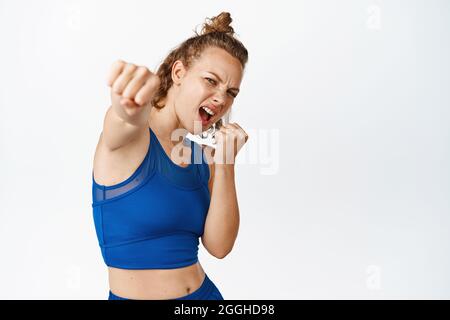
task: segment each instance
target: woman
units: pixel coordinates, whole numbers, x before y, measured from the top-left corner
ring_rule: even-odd
[[[221,293],[205,272],[197,258],[199,237],[208,252],[219,259],[223,258],[231,251],[238,233],[239,212],[234,181],[234,159],[248,136],[237,123],[222,125],[221,119],[230,109],[238,93],[248,55],[246,48],[235,38],[229,13],[223,12],[204,24],[201,33],[187,40],[170,52],[155,75],[147,69],[119,60],[113,65],[108,80],[111,91],[112,104],[106,113],[94,159],[92,196],[95,227],[103,258],[109,270],[109,299],[223,299]],[[203,147],[185,137],[188,132],[195,135],[210,131],[217,124],[214,134],[216,148]]]

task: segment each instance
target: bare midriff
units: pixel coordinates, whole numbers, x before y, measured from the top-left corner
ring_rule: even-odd
[[[133,270],[108,267],[109,273],[109,285],[112,293],[120,297],[139,300],[142,299],[154,300],[165,299],[175,299],[189,294],[198,289],[201,285],[205,277],[205,273],[199,261],[194,264],[189,266],[173,269],[155,269]]]

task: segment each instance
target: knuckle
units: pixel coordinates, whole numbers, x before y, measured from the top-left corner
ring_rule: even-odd
[[[141,66],[139,68],[138,66],[137,73],[140,75],[145,76],[149,76],[151,73],[147,67]]]
[[[125,70],[123,71],[128,72],[132,72],[136,70],[137,68],[137,66],[135,64],[129,63],[125,66]]]
[[[116,80],[113,84],[112,89],[113,92],[117,94],[120,94],[120,83],[117,81]]]
[[[131,90],[127,88],[127,90],[126,88],[122,95],[124,98],[132,98]]]
[[[142,96],[140,95],[139,95],[134,98],[136,99],[134,99],[137,104],[142,105],[146,103],[146,102]]]
[[[138,91],[140,92],[136,95],[135,100],[138,104],[142,105],[146,104],[150,101],[151,95],[143,91]]]
[[[119,59],[115,61],[114,61],[112,65],[114,67],[119,67],[125,64],[126,62],[120,59]]]

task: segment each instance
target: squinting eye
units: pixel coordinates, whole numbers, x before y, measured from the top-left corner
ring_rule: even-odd
[[[209,78],[204,78],[208,80],[208,82],[212,83],[210,84],[215,84],[215,81],[213,79]]]
[[[210,78],[207,77],[205,78],[210,84],[215,85],[216,83],[216,81]],[[230,97],[231,96],[234,98],[238,97],[237,96],[237,94],[230,93]]]

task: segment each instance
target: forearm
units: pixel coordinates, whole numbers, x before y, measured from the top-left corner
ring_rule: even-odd
[[[218,256],[223,257],[231,251],[238,234],[239,222],[239,212],[235,181],[234,164],[215,164],[213,188],[212,187],[210,206],[205,224],[204,235],[204,240],[208,245],[209,251],[215,252]]]

